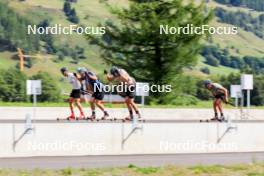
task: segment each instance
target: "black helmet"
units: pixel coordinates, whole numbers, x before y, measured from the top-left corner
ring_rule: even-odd
[[[68,71],[69,70],[65,67],[64,67],[60,69],[61,73],[64,74],[64,72]]]
[[[119,72],[119,68],[115,66],[113,66],[110,71],[110,72],[114,77],[115,75],[115,77],[120,75]]]

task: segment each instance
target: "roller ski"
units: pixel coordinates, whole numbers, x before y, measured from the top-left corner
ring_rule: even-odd
[[[74,118],[66,117],[68,118],[58,118],[55,120],[60,121],[74,121],[76,119]]]
[[[101,119],[97,119],[97,121],[101,121],[99,120],[104,121],[108,120],[112,121],[114,119],[109,119],[109,114],[106,112],[105,112],[103,117]]]
[[[66,118],[57,118],[57,121],[67,120],[68,121],[72,121],[76,120],[76,118],[73,114],[68,117]]]
[[[225,118],[224,117],[224,116],[219,117],[221,118],[215,117],[211,119],[200,120],[200,123],[205,122],[209,123],[210,122],[226,122]]]
[[[227,122],[227,119],[223,116],[222,116],[219,118],[219,122]]]
[[[85,120],[85,115],[83,113],[78,117],[77,116],[76,120]]]
[[[103,119],[102,117],[101,119],[97,119],[97,122],[101,121],[102,122],[106,122],[111,121],[109,122],[116,121],[117,121],[117,118],[105,118]]]
[[[122,122],[129,122],[133,120],[133,117],[129,117],[131,116],[127,117],[126,117],[122,119]]]
[[[140,122],[146,122],[146,120],[142,118],[141,113],[137,113],[137,121]]]
[[[96,119],[96,118],[95,114],[92,114],[92,115],[86,118],[86,120],[91,121],[95,121]]]
[[[141,118],[132,117],[128,116],[130,117],[127,117],[123,119],[122,120],[123,124],[125,122],[133,122],[135,120],[138,122],[145,122],[145,119],[143,119],[140,117]],[[137,119],[134,119],[135,118]]]

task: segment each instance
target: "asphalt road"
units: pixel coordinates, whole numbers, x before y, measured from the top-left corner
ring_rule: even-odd
[[[32,123],[73,123],[122,123],[122,119],[112,120],[106,119],[108,120],[103,120],[95,121],[97,120],[92,121],[84,120],[77,120],[71,121],[63,119],[61,120],[54,120],[42,119],[38,119],[36,120],[32,120]],[[176,120],[170,119],[141,119],[143,120],[138,120],[139,123],[200,123],[200,120],[186,120],[174,119]],[[8,123],[25,123],[25,120],[17,119],[0,119],[0,124]],[[264,123],[264,120],[232,120],[232,122],[237,123]],[[212,121],[209,123],[220,123],[217,121]],[[130,121],[126,121],[126,123],[131,123]],[[208,123],[204,121],[203,121],[202,123]]]
[[[264,161],[264,152],[257,152],[253,153],[232,153],[210,154],[178,154],[156,155],[130,155],[108,156],[85,156],[63,157],[40,157],[18,158],[0,158],[0,168],[27,169],[41,168],[44,169],[59,169],[68,167],[77,168],[91,168],[114,167],[125,167],[131,164],[143,167],[146,166],[159,166],[173,164],[173,165],[188,166],[204,164],[205,165],[210,165],[219,164],[223,165],[234,164],[249,163],[259,161],[259,162]]]

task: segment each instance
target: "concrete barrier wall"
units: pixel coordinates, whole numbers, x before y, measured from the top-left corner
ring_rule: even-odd
[[[135,126],[129,123],[41,123],[35,124],[35,130],[28,134],[22,135],[25,129],[25,124],[21,123],[4,123],[0,125],[0,157],[53,156],[88,155],[108,155],[131,154],[150,154],[185,153],[237,152],[264,151],[264,140],[263,136],[264,132],[263,123],[238,123],[234,124],[220,123],[138,123],[137,128],[143,127],[137,130],[129,136],[130,133]],[[227,128],[232,126],[238,129]]]

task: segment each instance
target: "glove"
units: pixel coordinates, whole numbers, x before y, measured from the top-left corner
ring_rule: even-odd
[[[107,70],[104,70],[104,73],[105,75],[109,73],[108,72]]]

